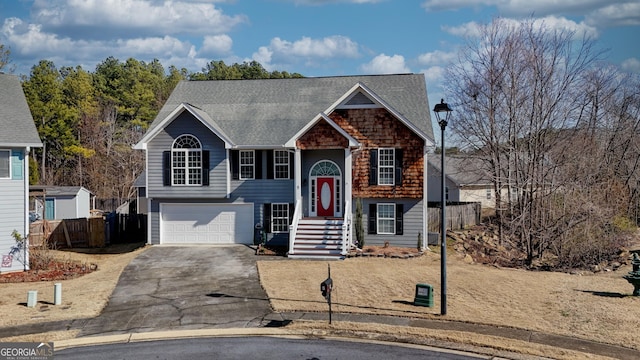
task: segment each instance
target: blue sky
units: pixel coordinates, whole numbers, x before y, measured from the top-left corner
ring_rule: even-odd
[[[11,60],[17,74],[28,74],[32,66],[42,59],[52,60],[58,67],[80,65],[89,71],[110,55],[124,61],[131,57],[145,61],[158,58],[166,68],[171,65],[197,72],[210,60],[222,60],[228,63],[257,60],[268,70],[284,70],[310,76],[398,73],[425,73],[431,107],[442,95],[440,84],[444,67],[452,60],[465,35],[472,35],[476,24],[489,22],[496,16],[517,19],[532,17],[543,19],[550,26],[568,28],[591,35],[597,40],[600,48],[609,49],[607,60],[625,71],[640,73],[640,0],[321,0],[0,0],[0,42],[12,50]]]

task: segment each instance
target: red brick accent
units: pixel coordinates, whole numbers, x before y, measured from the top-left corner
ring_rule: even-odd
[[[343,149],[349,146],[346,138],[342,135],[332,126],[322,119],[306,133],[297,140],[296,146],[302,150],[317,149]]]

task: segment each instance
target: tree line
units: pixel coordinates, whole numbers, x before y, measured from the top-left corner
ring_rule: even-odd
[[[499,18],[480,28],[480,35],[469,40],[460,52],[458,60],[447,69],[447,94],[456,111],[450,124],[463,151],[476,160],[477,167],[489,175],[494,185],[496,216],[501,242],[520,248],[526,256],[526,264],[546,256],[555,267],[580,267],[613,259],[633,236],[640,216],[640,80],[637,74],[625,73],[605,62],[606,52],[597,49],[595,41],[573,31],[553,28],[531,19],[515,23]]]
[[[221,61],[211,61],[199,72],[190,72],[172,65],[166,68],[157,60],[146,62],[131,58],[124,61],[109,56],[91,72],[80,67],[57,67],[52,61],[42,60],[31,68],[30,73],[21,77],[24,92],[43,145],[42,149],[34,149],[30,167],[30,180],[31,184],[84,186],[91,191],[100,199],[119,199],[123,201],[135,197],[134,181],[144,169],[144,154],[140,151],[134,151],[132,147],[142,136],[165,102],[178,82],[182,80],[222,80],[284,78],[302,77],[301,74],[282,71],[268,71],[259,63],[254,61],[228,65]],[[0,70],[10,67],[10,49],[0,44]]]

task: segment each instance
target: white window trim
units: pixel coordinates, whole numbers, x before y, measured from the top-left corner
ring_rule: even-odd
[[[8,155],[8,163],[7,161],[8,167],[8,176],[6,177],[0,177],[0,179],[12,179],[12,154],[11,150],[1,149],[0,148],[0,152],[6,152]]]
[[[271,206],[271,220],[270,218],[271,224],[271,232],[274,233],[288,233],[289,231],[289,203],[272,203]],[[285,213],[285,217],[276,217],[274,207],[277,206],[282,206],[284,205],[286,210]],[[280,230],[276,231],[275,228],[275,220],[278,219],[285,219],[286,221],[286,225],[283,230]]]
[[[238,156],[238,160],[239,179],[242,180],[251,180],[255,179],[255,168],[256,158],[255,151],[253,150],[240,150]],[[242,164],[242,154],[245,153],[251,153],[252,164]],[[243,167],[251,167],[252,171],[252,177],[243,177],[243,173],[242,171]]]
[[[289,179],[290,177],[290,159],[289,152],[286,150],[274,150],[273,153],[273,178],[278,180],[283,179]],[[278,172],[277,170],[278,166],[286,166],[287,169],[286,174],[287,172],[286,177],[278,177]],[[277,154],[279,153],[284,153],[285,157],[283,158],[286,159],[286,163],[278,163],[277,161],[278,157]]]
[[[376,213],[376,229],[377,234],[384,235],[395,235],[396,231],[396,204],[394,203],[377,203],[376,206],[377,206]],[[388,218],[381,218],[380,215],[381,211],[380,210],[381,205],[384,206],[391,206],[393,207],[392,216],[390,219]],[[391,220],[393,221],[393,227],[392,225],[393,232],[381,232],[381,228],[380,223],[381,220]]]
[[[378,175],[378,185],[387,186],[395,186],[395,148],[379,148],[378,151]],[[382,157],[381,155],[382,151],[387,151],[391,150],[392,161],[392,165],[382,165]],[[381,171],[384,167],[386,169],[391,168],[391,183],[381,183],[382,176],[381,175]]]
[[[202,186],[203,182],[203,177],[204,175],[202,169],[203,157],[202,144],[196,136],[189,134],[183,134],[174,140],[171,150],[171,182],[172,186]],[[193,138],[197,142],[198,148],[175,148],[177,142],[183,137],[188,137],[186,136]],[[185,167],[174,167],[174,158],[176,153],[183,153],[185,157]],[[200,166],[195,167],[193,166],[189,166],[189,157],[190,153],[196,153],[196,152],[200,154]],[[200,171],[199,182],[190,183],[189,172],[192,169],[196,169]],[[185,183],[176,183],[175,169],[184,169]]]

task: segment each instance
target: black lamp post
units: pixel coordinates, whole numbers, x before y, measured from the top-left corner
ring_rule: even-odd
[[[442,99],[440,104],[436,104],[433,110],[441,129],[441,221],[441,239],[440,243],[441,247],[441,315],[446,315],[447,310],[446,301],[446,188],[445,165],[445,130],[451,115],[452,110],[444,100]]]

